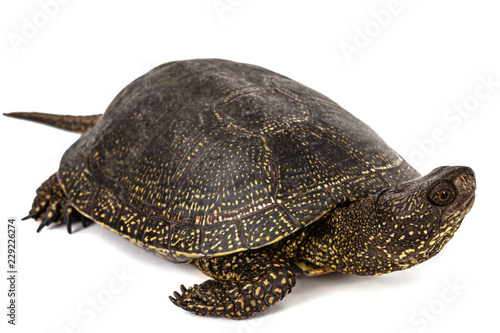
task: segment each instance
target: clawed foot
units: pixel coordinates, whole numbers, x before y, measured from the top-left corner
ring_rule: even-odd
[[[36,232],[39,232],[45,227],[53,223],[62,224],[66,224],[68,233],[72,233],[72,223],[81,220],[84,227],[88,226],[92,221],[78,213],[70,204],[59,183],[55,174],[54,174],[37,189],[37,194],[33,202],[32,207],[28,215],[21,220],[25,220],[31,218],[42,221]]]
[[[237,280],[208,280],[201,284],[188,288],[181,286],[181,294],[174,292],[174,297],[169,297],[172,302],[183,309],[198,315],[211,316],[223,316],[235,319],[243,319],[265,310],[285,297],[292,289],[295,283],[294,273],[288,269],[288,264],[283,261],[272,261],[270,256],[240,253],[229,257],[200,259],[214,263],[210,268],[220,269],[217,273]],[[248,267],[239,266],[232,257],[244,257],[248,256]],[[227,265],[223,265],[230,262],[234,265],[226,272]],[[270,261],[265,264],[261,261]]]
[[[220,292],[222,289],[219,282],[212,280],[210,280],[200,285],[194,285],[193,287],[187,288],[181,284],[180,288],[182,295],[177,292],[174,292],[174,297],[170,296],[170,300],[176,305],[188,311],[194,312],[200,315],[208,315],[219,312],[221,316],[225,309],[226,311],[226,307],[223,303],[218,307],[218,303],[222,303],[225,297],[224,293]],[[227,304],[230,308],[231,305]]]
[[[229,282],[212,280],[208,280],[200,285],[195,285],[187,289],[183,285],[180,287],[182,295],[174,291],[174,297],[170,296],[170,300],[176,305],[188,311],[198,315],[211,316],[223,316],[235,319],[243,319],[265,310],[276,302],[278,298],[265,298],[257,299],[252,296],[251,283],[247,283],[245,292],[245,286],[241,289],[237,284]]]

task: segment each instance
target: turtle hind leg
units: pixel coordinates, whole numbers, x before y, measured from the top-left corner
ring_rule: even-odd
[[[42,221],[36,232],[39,232],[45,227],[50,225],[51,223],[66,224],[68,233],[72,233],[72,223],[76,221],[82,221],[85,228],[91,221],[84,217],[73,208],[69,202],[60,185],[55,173],[48,179],[37,189],[35,198],[28,216],[24,217],[23,220],[31,218]]]
[[[170,297],[171,301],[176,305],[186,310],[199,315],[228,317],[234,319],[243,319],[265,310],[280,300],[290,292],[295,283],[295,277],[290,263],[281,254],[262,249],[264,250],[242,252],[222,257],[206,258],[198,259],[193,263],[206,274],[215,279],[187,288],[181,286],[181,294],[175,292],[174,297]]]

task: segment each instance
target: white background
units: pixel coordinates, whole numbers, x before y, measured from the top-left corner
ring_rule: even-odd
[[[37,187],[57,169],[61,155],[78,135],[35,124],[1,117],[0,122],[1,166],[0,211],[2,243],[1,249],[0,322],[10,332],[260,332],[296,332],[300,331],[345,332],[474,332],[498,330],[498,241],[499,233],[498,200],[498,163],[500,87],[499,6],[492,1],[369,0],[357,1],[267,1],[260,0],[132,1],[24,0],[3,2],[0,6],[1,38],[0,112],[37,111],[64,114],[100,114],[123,86],[158,64],[178,59],[217,57],[257,64],[288,76],[325,94],[374,128],[393,147],[423,174],[440,165],[469,165],[476,171],[478,185],[476,203],[455,237],[437,257],[412,269],[377,277],[359,277],[336,274],[313,278],[300,277],[292,293],[267,312],[245,321],[197,317],[173,306],[167,297],[182,284],[201,283],[207,278],[192,266],[171,264],[153,256],[97,225],[68,236],[64,228],[48,228],[36,234],[37,223],[32,220],[17,223],[18,289],[17,327],[7,326],[6,218],[26,216]],[[98,311],[91,307],[92,298],[96,300]]]

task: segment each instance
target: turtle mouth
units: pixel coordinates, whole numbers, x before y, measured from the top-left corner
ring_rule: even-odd
[[[475,194],[474,194],[463,204],[463,208],[462,211],[466,214],[470,211],[475,201]]]
[[[444,212],[442,219],[441,228],[447,225],[452,225],[459,221],[463,219],[467,213],[471,210],[473,205],[475,201],[475,194],[472,195],[460,203],[459,203],[447,211]]]

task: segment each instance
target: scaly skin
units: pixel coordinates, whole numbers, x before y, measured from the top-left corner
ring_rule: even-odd
[[[270,249],[265,248],[261,250],[248,251],[222,257],[198,259],[194,263],[201,271],[213,278],[199,285],[195,285],[187,289],[181,285],[182,295],[174,293],[175,298],[170,296],[171,301],[176,305],[195,314],[209,316],[222,316],[234,319],[243,319],[265,310],[280,300],[290,292],[295,283],[295,275],[292,270],[292,264],[279,252],[275,252]]]
[[[458,229],[464,217],[471,208],[474,201],[475,183],[474,173],[467,167],[446,167],[436,169],[427,175],[382,191],[377,194],[332,211],[323,219],[272,246],[284,252],[289,259],[318,269],[305,273],[309,275],[317,275],[323,272],[338,272],[361,275],[377,275],[405,269],[418,264],[436,255],[453,236]],[[440,191],[449,190],[453,192],[447,200],[440,202],[435,197]]]

